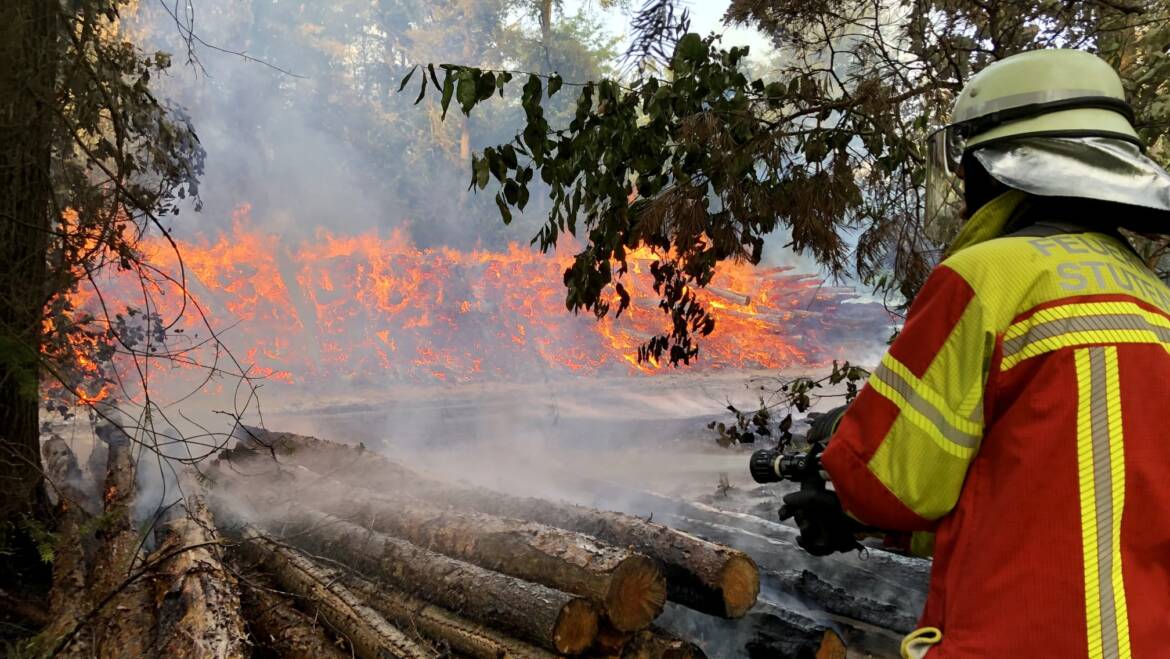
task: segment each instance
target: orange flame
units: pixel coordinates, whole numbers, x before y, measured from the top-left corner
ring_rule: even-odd
[[[637,347],[666,327],[667,317],[657,306],[648,265],[657,257],[647,248],[629,254],[630,271],[622,281],[634,300],[620,318],[577,319],[565,312],[562,274],[573,258],[569,248],[548,256],[514,243],[502,251],[416,248],[401,229],[340,237],[322,229],[313,240],[294,245],[249,227],[247,205],[234,212],[232,229],[211,240],[195,240],[179,245],[190,293],[207,310],[216,328],[233,327],[223,339],[249,362],[263,363],[262,374],[290,383],[331,378],[369,383],[418,378],[451,381],[519,378],[534,368],[563,372],[657,372],[656,365],[637,363]],[[717,320],[716,332],[702,342],[698,368],[776,369],[792,365],[814,365],[839,355],[829,353],[836,316],[849,316],[852,332],[860,321],[872,329],[879,314],[841,313],[841,303],[854,296],[850,291],[823,287],[818,278],[793,274],[782,268],[762,269],[739,263],[721,263],[710,287],[696,293]],[[164,241],[152,241],[143,248],[156,266],[175,275],[180,264]],[[181,296],[176,294],[157,296],[164,319],[179,312]],[[182,331],[197,332],[197,324],[186,320]]]

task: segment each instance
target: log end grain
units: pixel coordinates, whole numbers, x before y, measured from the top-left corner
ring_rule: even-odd
[[[599,618],[596,608],[587,600],[575,598],[567,602],[561,610],[557,619],[553,636],[557,651],[563,654],[574,655],[580,654],[590,647],[597,635],[599,626]]]
[[[614,571],[610,589],[607,594],[605,604],[607,616],[615,628],[621,631],[635,631],[647,626],[662,613],[667,597],[666,580],[657,562],[645,556],[635,554],[625,559]]]
[[[760,586],[759,569],[753,560],[745,554],[737,553],[729,557],[719,576],[726,618],[741,618],[755,605],[759,594]]]
[[[825,630],[822,643],[815,656],[815,659],[846,659],[847,655],[847,649],[845,644],[839,635],[835,632],[831,630]]]

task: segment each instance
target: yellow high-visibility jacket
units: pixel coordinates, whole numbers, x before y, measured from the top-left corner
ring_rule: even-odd
[[[845,509],[864,523],[887,529],[937,532],[930,590],[921,625],[941,629],[941,640],[927,655],[930,659],[983,658],[1170,657],[1170,290],[1115,236],[1090,232],[1007,236],[985,240],[959,250],[937,267],[912,305],[903,330],[842,419],[822,459]],[[1002,228],[1022,195],[1014,192],[986,206],[971,220]]]

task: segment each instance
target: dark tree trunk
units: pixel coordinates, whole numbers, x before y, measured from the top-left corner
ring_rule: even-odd
[[[51,191],[50,164],[56,60],[57,4],[41,0],[7,0],[0,8],[0,525],[39,508],[41,473],[38,440],[38,354],[40,349]]]

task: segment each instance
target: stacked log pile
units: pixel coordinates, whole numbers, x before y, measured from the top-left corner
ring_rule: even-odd
[[[756,605],[761,579],[755,562],[744,553],[638,517],[564,503],[524,498],[435,480],[364,449],[292,434],[246,429],[238,445],[204,468],[199,479],[189,473],[178,480],[184,497],[148,538],[135,521],[134,443],[107,428],[101,510],[86,510],[84,493],[75,485],[79,468],[67,445],[54,439],[43,446],[60,515],[59,534],[74,541],[61,545],[52,598],[52,622],[41,636],[44,655],[115,657],[307,657],[529,659],[576,656],[598,659],[695,659],[707,656],[695,642],[723,624],[758,630],[754,656],[844,658],[847,650],[838,632],[792,611],[773,611],[775,603]],[[688,624],[675,624],[685,609]]]
[[[723,619],[741,618],[753,607],[759,592],[759,572],[747,554],[636,517],[560,503],[519,498],[492,491],[449,484],[422,475],[365,449],[298,435],[245,428],[235,449],[223,452],[211,474],[218,490],[263,532],[342,572],[337,580],[363,596],[389,619],[412,628],[423,628],[404,612],[428,610],[432,624],[426,635],[469,656],[537,656],[580,654],[596,657],[701,657],[699,647],[651,626],[667,602]],[[821,624],[791,625],[785,639],[795,656],[845,657],[841,638]],[[476,628],[496,631],[498,639],[479,643],[490,651],[480,653],[466,647]],[[526,649],[506,652],[507,643]],[[588,610],[597,620],[587,624]]]

